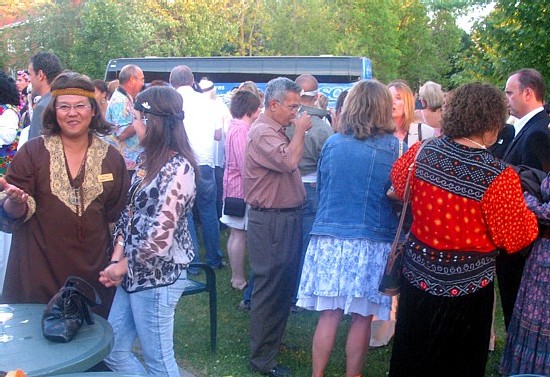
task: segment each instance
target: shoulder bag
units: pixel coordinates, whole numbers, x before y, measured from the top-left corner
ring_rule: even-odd
[[[404,244],[400,242],[400,239],[407,213],[409,203],[410,191],[410,184],[413,167],[420,152],[424,147],[432,138],[423,141],[416,154],[415,159],[409,167],[407,177],[400,219],[394,240],[391,247],[379,288],[380,292],[385,295],[392,296],[399,294],[399,288],[402,270],[402,261],[404,250]],[[393,191],[387,195],[392,196]]]

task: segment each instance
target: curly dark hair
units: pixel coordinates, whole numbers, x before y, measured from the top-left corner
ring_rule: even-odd
[[[503,93],[494,85],[478,83],[472,83],[463,85],[452,91],[447,95],[445,109],[442,115],[442,133],[452,138],[469,137],[476,135],[481,135],[488,131],[500,130],[505,126],[507,109]]]
[[[18,106],[20,101],[19,97],[19,93],[17,89],[16,84],[13,78],[9,77],[3,70],[0,70],[0,104],[5,105],[11,105]]]
[[[88,77],[75,72],[65,71],[56,77],[51,86],[51,92],[58,89],[77,88],[94,93],[94,86]],[[107,135],[111,133],[114,126],[106,121],[95,98],[91,97],[86,97],[89,101],[94,114],[89,125],[89,132],[101,135]],[[57,101],[56,96],[52,98],[44,111],[43,120],[43,134],[47,136],[58,135],[61,131],[57,119],[55,106]]]

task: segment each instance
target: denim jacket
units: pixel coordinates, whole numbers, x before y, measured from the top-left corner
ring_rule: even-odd
[[[399,219],[394,213],[386,193],[391,184],[389,178],[391,168],[399,153],[399,143],[397,138],[391,135],[383,135],[362,140],[356,139],[351,135],[335,134],[328,139],[323,148],[319,162],[317,184],[320,199],[318,210],[311,233],[313,235],[322,235],[345,239],[364,238],[377,242],[392,242],[395,236]]]

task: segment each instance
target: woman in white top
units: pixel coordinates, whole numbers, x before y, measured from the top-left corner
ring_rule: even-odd
[[[414,95],[408,86],[402,81],[397,80],[390,83],[388,87],[393,99],[392,118],[396,126],[395,136],[410,146],[419,141],[434,136],[434,129],[426,124],[414,122]],[[397,300],[395,296],[392,301],[392,306],[390,316],[391,320],[381,320],[374,317],[371,324],[371,330],[370,347],[379,347],[387,345],[393,336],[395,331],[395,316],[397,308]]]
[[[19,112],[17,107],[19,104],[19,93],[17,89],[15,81],[0,69],[0,177],[5,175],[8,166],[16,151],[17,145],[16,141],[19,122]],[[0,232],[0,294],[2,293],[5,274],[11,241],[11,234]]]
[[[388,87],[392,95],[393,101],[392,118],[396,126],[395,136],[402,140],[410,147],[417,142],[434,136],[434,128],[422,122],[414,123],[414,96],[410,88],[402,81],[397,80],[390,83]]]

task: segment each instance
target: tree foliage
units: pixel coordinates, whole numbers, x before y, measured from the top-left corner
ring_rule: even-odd
[[[374,76],[385,82],[398,78],[405,79],[414,87],[428,79],[448,84],[450,75],[455,75],[461,35],[453,21],[453,12],[436,8],[420,0],[209,0],[151,0],[146,2],[134,0],[56,0],[35,6],[36,13],[28,15],[27,23],[0,31],[0,41],[5,47],[0,54],[0,62],[5,66],[26,66],[29,56],[40,50],[52,51],[59,56],[65,67],[84,73],[93,78],[102,77],[107,60],[119,57],[153,56],[294,55],[319,55],[323,54],[365,56],[372,60]]]
[[[475,79],[488,78],[495,83],[503,85],[509,74],[516,70],[527,67],[534,68],[540,71],[548,83],[550,79],[550,66],[546,52],[550,49],[550,41],[546,32],[550,29],[550,3],[545,0],[522,1],[518,0],[501,0],[490,15],[485,19],[475,25],[472,37],[474,44],[470,49],[467,64],[463,64],[464,76],[468,79]]]

